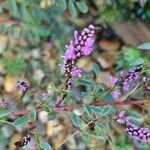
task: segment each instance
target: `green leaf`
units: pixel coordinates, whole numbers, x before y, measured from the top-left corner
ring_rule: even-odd
[[[22,72],[26,67],[26,63],[24,59],[20,57],[18,57],[14,60],[15,59],[6,58],[3,63],[4,63],[5,69],[8,74],[15,75],[20,75]]]
[[[99,96],[103,94],[103,93],[107,88],[105,84],[104,83],[100,83],[97,88],[95,94],[97,96]]]
[[[51,5],[54,5],[56,2],[56,0],[51,0]]]
[[[71,119],[73,123],[76,127],[80,127],[81,119],[80,120],[79,116],[77,116],[74,112],[72,113],[71,114]]]
[[[94,81],[89,80],[85,79],[83,79],[79,78],[78,80],[79,84],[87,86],[94,86],[95,85]]]
[[[6,110],[1,110],[0,113],[0,118],[4,117],[8,115],[9,115],[15,111],[12,109],[4,109]]]
[[[89,116],[93,116],[92,110],[91,107],[92,106],[86,105],[85,104],[84,108],[87,113]]]
[[[61,8],[65,10],[67,9],[67,5],[66,0],[58,0],[58,4],[59,3]]]
[[[69,0],[68,7],[71,15],[75,18],[77,17],[77,13],[75,7],[75,6],[72,0]]]
[[[50,114],[51,112],[50,107],[46,104],[44,104],[43,107],[44,111]]]
[[[97,114],[101,115],[101,113],[102,109],[97,106],[90,106],[90,107],[92,111],[93,112]]]
[[[100,129],[101,133],[103,130],[103,133],[105,129],[103,124],[98,122],[96,122],[95,125],[96,129],[97,127],[99,131]]]
[[[52,148],[47,142],[40,140],[40,148],[44,150],[52,150]]]
[[[27,8],[25,4],[21,4],[19,8],[18,9],[20,17],[20,19],[21,19],[25,21],[29,20],[28,19],[28,15],[29,16]]]
[[[33,110],[29,113],[29,117],[28,115],[30,121],[35,121],[36,119],[36,110],[35,109]]]
[[[144,60],[142,58],[138,58],[129,65],[131,66],[136,66],[144,64]]]
[[[99,65],[95,64],[94,63],[92,67],[94,72],[96,75],[99,75],[100,71]]]
[[[139,49],[150,50],[150,42],[146,42],[148,43],[144,43],[138,46]]]
[[[88,140],[92,140],[93,138],[104,141],[105,143],[106,140],[104,136],[101,136],[90,134],[86,132],[82,132],[81,136],[83,137],[81,138],[84,138]]]
[[[86,3],[82,2],[78,2],[76,3],[79,10],[83,13],[87,13],[88,11],[88,5],[87,7]]]
[[[16,126],[20,126],[27,123],[28,121],[28,116],[24,116],[22,117],[18,118],[12,123]]]
[[[128,110],[126,110],[126,112],[128,115],[133,117],[137,119],[141,118],[141,117],[138,113]]]
[[[16,17],[17,15],[17,5],[16,0],[7,0],[9,9],[9,13],[13,16]]]
[[[101,112],[101,116],[106,116],[114,113],[115,111],[116,110],[112,107],[110,106],[107,106],[103,107],[103,108]]]
[[[90,96],[92,94],[90,92],[86,92],[82,91],[81,94],[81,96],[86,97],[86,96]]]

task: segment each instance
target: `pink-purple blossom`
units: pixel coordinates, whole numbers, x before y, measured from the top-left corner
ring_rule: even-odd
[[[117,100],[120,98],[121,94],[122,93],[118,90],[116,90],[112,92],[112,97]]]
[[[118,115],[118,117],[116,121],[120,124],[124,125],[125,129],[126,132],[133,138],[142,142],[150,142],[150,129],[148,128],[142,128],[137,125],[134,124],[129,121],[129,118],[131,117],[127,116],[126,117],[125,111],[121,111]]]
[[[20,80],[18,80],[16,84],[17,88],[22,91],[25,92],[28,90],[29,86],[29,85],[26,81]]]
[[[95,40],[94,37],[96,29],[95,28],[93,25],[89,25],[88,27],[83,29],[81,32],[75,31],[74,32],[74,38],[70,41],[69,45],[65,46],[67,47],[67,49],[63,57],[64,58],[63,63],[63,68],[65,76],[68,78],[67,81],[67,88],[70,87],[71,87],[72,78],[78,77],[81,76],[81,69],[80,69],[75,65],[78,59],[84,56],[90,55],[93,50],[93,45]]]
[[[130,90],[130,88],[133,84],[138,78],[140,74],[143,69],[143,66],[138,66],[134,68],[129,70],[129,71],[124,78],[122,82],[123,90],[124,91],[126,92]]]
[[[117,83],[118,79],[117,77],[113,76],[110,77],[110,82],[114,85]]]

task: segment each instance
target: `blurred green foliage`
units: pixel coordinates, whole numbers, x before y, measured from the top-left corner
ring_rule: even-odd
[[[149,10],[150,5],[150,1],[148,0],[139,0],[135,1],[131,0],[107,0],[103,2],[103,3],[99,9],[99,13],[100,15],[96,22],[98,22],[102,23],[111,22],[115,20],[125,21],[128,20],[133,20],[137,18],[146,21],[144,22],[149,22],[150,20],[150,8]]]
[[[72,17],[77,17],[78,11],[77,13],[77,9],[82,13],[87,13],[88,11],[88,7],[85,1],[83,0],[77,2],[73,0],[44,0],[30,0],[32,1],[24,0],[7,0],[6,7],[0,7],[1,9],[1,13],[6,12],[4,11],[8,10],[11,16],[21,21],[22,22],[21,26],[20,24],[15,24],[11,26],[7,27],[7,23],[4,22],[0,27],[2,32],[15,32],[19,29],[19,33],[20,37],[25,38],[27,38],[30,42],[30,40],[34,40],[40,43],[40,39],[48,39],[46,38],[53,39],[57,39],[62,35],[64,27],[66,24],[66,20],[62,17],[60,16],[64,15],[65,11],[68,9]]]
[[[116,70],[126,69],[130,69],[129,68],[143,64],[148,64],[150,61],[149,56],[144,54],[142,51],[142,50],[132,47],[126,47],[122,50],[124,51],[119,52],[116,59]]]
[[[25,73],[25,70],[27,66],[27,65],[24,59],[19,57],[14,58],[16,59],[6,58],[4,59],[3,63],[5,68],[5,72],[8,74],[13,75],[21,75],[24,71]]]

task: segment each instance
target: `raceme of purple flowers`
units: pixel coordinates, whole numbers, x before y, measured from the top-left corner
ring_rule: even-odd
[[[148,77],[144,76],[143,78],[143,82],[146,84],[145,89],[145,90],[150,91],[150,77]]]
[[[26,81],[20,80],[18,80],[16,84],[17,88],[23,92],[26,92],[28,90],[29,86],[29,85]]]
[[[150,142],[150,129],[146,128],[142,128],[134,124],[129,121],[129,117],[125,116],[125,111],[121,111],[118,116],[117,121],[118,123],[124,125],[125,127],[125,131],[133,138],[142,142]]]
[[[26,133],[26,134],[23,138],[22,140],[15,142],[15,145],[18,147],[23,147],[27,145],[31,140],[31,135],[28,133]]]
[[[117,85],[117,89],[114,89],[112,92],[112,97],[116,100],[120,98],[122,94],[126,93],[136,86],[138,84],[136,83],[141,83],[141,82],[145,84],[146,85],[145,89],[148,91],[150,91],[150,77],[146,77],[142,72],[143,70],[143,66],[138,66],[136,67],[131,69],[126,73],[122,71],[121,71],[119,76],[118,78],[114,76],[111,77],[111,82],[113,85]]]
[[[67,88],[71,88],[72,83],[72,79],[75,77],[80,77],[82,72],[82,70],[80,69],[75,65],[77,60],[82,57],[85,56],[89,55],[92,51],[93,50],[92,46],[93,46],[95,40],[94,37],[96,29],[95,28],[93,25],[89,25],[88,27],[83,29],[81,32],[75,31],[74,32],[74,36],[73,40],[71,40],[63,57],[64,58],[63,63],[63,68],[65,76],[68,77],[67,82]]]
[[[143,68],[143,66],[139,66],[130,70],[129,71],[125,77],[122,83],[123,87],[124,92],[125,91],[129,91],[131,86],[133,83],[133,82],[137,80]]]
[[[11,104],[7,101],[4,99],[3,98],[0,102],[0,108],[7,109],[11,108]]]

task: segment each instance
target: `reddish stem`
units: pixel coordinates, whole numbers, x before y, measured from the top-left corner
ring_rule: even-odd
[[[89,105],[98,106],[109,106],[107,105],[114,106],[118,106],[133,105],[147,104],[150,103],[150,100],[139,100],[135,101],[131,100],[129,101],[122,101],[124,102],[119,101],[107,102],[96,101],[89,104]],[[81,103],[79,104],[66,104],[62,106],[59,105],[51,107],[49,108],[53,111],[62,110],[67,111],[79,108],[83,106],[84,105],[86,104]],[[29,111],[18,111],[20,112],[15,112],[12,114],[10,115],[18,116],[22,116],[28,114]],[[39,112],[42,111],[42,110],[43,109],[39,108],[35,111]]]

